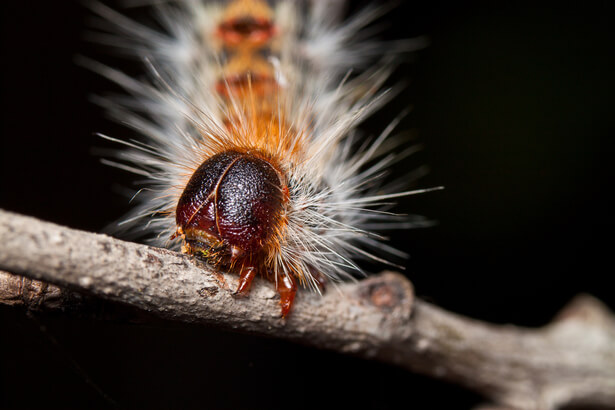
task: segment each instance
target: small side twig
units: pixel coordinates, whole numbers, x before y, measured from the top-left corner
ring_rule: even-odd
[[[63,302],[62,296],[74,291],[133,306],[167,319],[195,322],[288,339],[303,343],[391,363],[425,374],[461,384],[480,392],[499,406],[524,409],[553,409],[564,405],[611,406],[615,401],[615,318],[602,303],[590,296],[579,296],[564,309],[551,324],[539,329],[495,325],[460,316],[414,298],[413,288],[409,281],[399,274],[385,273],[354,283],[347,283],[320,296],[302,291],[289,318],[281,319],[276,294],[270,282],[256,280],[249,298],[236,299],[232,296],[237,277],[218,272],[186,256],[169,251],[117,240],[104,235],[78,231],[0,210],[0,268],[10,273],[0,273],[0,303],[56,307]],[[20,275],[54,285],[24,279]]]

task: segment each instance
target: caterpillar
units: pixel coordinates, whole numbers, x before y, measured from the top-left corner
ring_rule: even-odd
[[[96,1],[90,7],[100,19],[94,38],[144,62],[149,74],[139,80],[99,63],[88,61],[87,66],[120,85],[127,93],[97,100],[114,119],[122,122],[142,136],[141,141],[102,136],[125,147],[106,163],[145,177],[142,189],[134,196],[135,208],[118,224],[121,234],[145,236],[154,245],[177,249],[239,276],[236,296],[247,296],[253,279],[259,274],[273,282],[280,296],[281,316],[288,316],[299,286],[322,292],[326,282],[339,282],[364,274],[358,260],[366,259],[387,263],[390,257],[402,254],[383,241],[381,230],[425,225],[424,219],[403,220],[388,209],[393,199],[425,191],[399,189],[399,184],[383,184],[388,167],[413,153],[417,147],[403,148],[402,140],[390,137],[400,118],[395,118],[375,139],[363,140],[357,126],[390,99],[393,90],[383,87],[400,53],[419,47],[421,40],[383,43],[366,37],[367,27],[384,12],[381,6],[368,7],[348,18],[343,18],[343,1],[297,1],[231,0],[223,3],[187,0],[151,4],[157,16],[155,28],[139,23]]]

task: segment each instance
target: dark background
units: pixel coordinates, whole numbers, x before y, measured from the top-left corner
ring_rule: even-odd
[[[587,291],[615,308],[612,264],[614,147],[615,123],[612,112],[613,88],[613,7],[608,1],[558,2],[537,6],[524,2],[468,2],[454,6],[438,1],[402,3],[384,20],[383,37],[391,39],[427,35],[432,44],[398,69],[394,79],[410,82],[398,98],[364,125],[366,130],[375,134],[407,105],[415,106],[400,128],[413,130],[425,150],[400,167],[403,172],[425,163],[432,171],[418,184],[423,187],[445,185],[447,190],[404,199],[397,210],[421,214],[440,221],[437,227],[394,234],[393,244],[411,254],[406,271],[420,296],[452,311],[493,322],[535,326],[545,324],[573,295]],[[201,327],[161,325],[143,326],[42,314],[30,319],[22,310],[0,307],[0,408],[60,407],[65,408],[111,408],[104,394],[123,407],[174,408],[398,408],[470,408],[482,399],[459,387],[418,376],[396,368],[279,341],[229,333]],[[116,89],[114,85],[75,65],[74,58],[78,53],[114,64],[117,60],[82,39],[89,13],[78,1],[2,2],[2,136],[0,152],[0,207],[83,230],[98,231],[128,210],[127,199],[120,194],[122,186],[131,186],[132,176],[100,164],[93,147],[109,147],[92,132],[124,137],[128,131],[106,120],[100,109],[88,102],[88,95]]]

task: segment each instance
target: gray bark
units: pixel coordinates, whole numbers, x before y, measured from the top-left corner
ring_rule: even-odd
[[[322,296],[307,292],[299,292],[292,312],[286,320],[280,317],[279,298],[272,284],[262,279],[256,279],[249,298],[233,297],[238,277],[216,271],[191,257],[170,251],[122,241],[103,235],[75,230],[0,210],[0,270],[0,303],[52,310],[82,300],[83,295],[90,295],[135,307],[167,319],[199,323],[252,333],[267,335],[390,363],[424,374],[458,383],[482,393],[500,408],[535,409],[554,409],[565,405],[592,406],[615,406],[615,317],[600,301],[588,295],[577,296],[549,325],[536,329],[491,324],[457,315],[415,298],[411,283],[401,275],[389,272],[330,289]]]

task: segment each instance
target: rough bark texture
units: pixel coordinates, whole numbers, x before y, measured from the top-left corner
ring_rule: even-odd
[[[566,307],[551,324],[539,329],[494,325],[460,316],[414,298],[413,288],[409,281],[399,274],[387,273],[331,289],[322,297],[308,292],[299,292],[292,314],[286,320],[280,317],[279,298],[271,284],[260,279],[255,281],[249,298],[233,297],[238,278],[214,270],[190,257],[166,250],[120,241],[107,236],[74,230],[0,210],[0,270],[0,303],[19,304],[34,308],[56,309],[83,301],[90,294],[151,312],[167,319],[195,322],[277,337],[396,364],[414,371],[462,384],[483,394],[499,406],[524,409],[553,409],[566,405],[589,406],[615,406],[615,318],[601,302],[587,295],[580,295]]]

